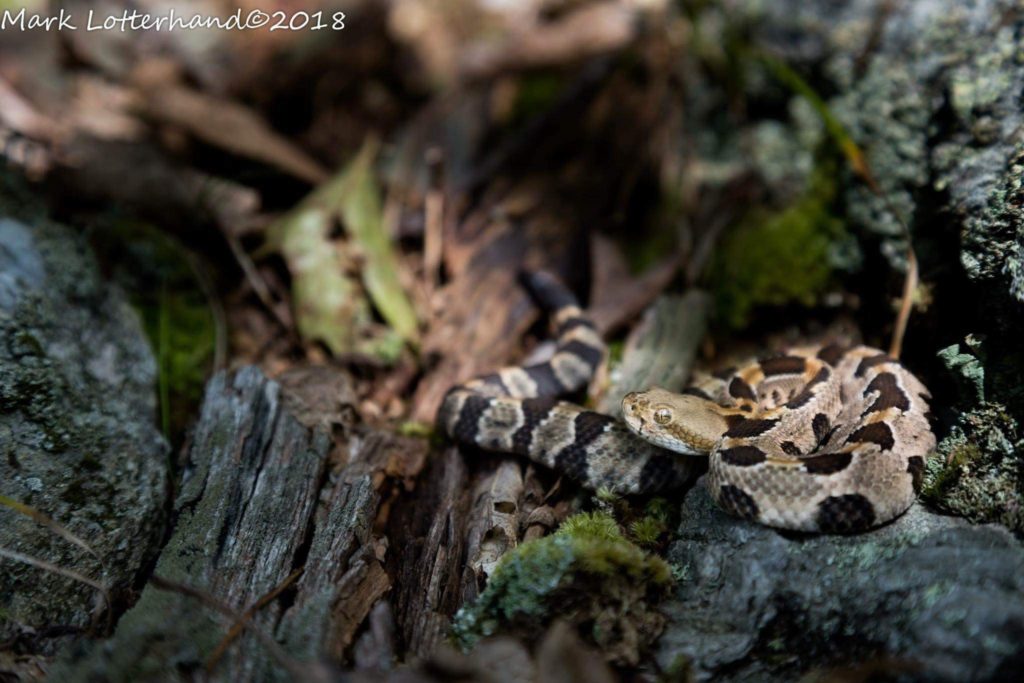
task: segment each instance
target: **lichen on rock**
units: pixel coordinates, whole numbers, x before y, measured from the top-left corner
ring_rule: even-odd
[[[949,432],[936,446],[940,457],[930,459],[926,466],[922,498],[938,509],[978,522],[999,522],[1020,533],[1024,532],[1024,474],[1019,454],[1024,450],[1024,442],[1018,422],[1003,403],[987,400],[986,394],[984,345],[981,340],[969,335],[964,343],[941,349],[939,356],[957,381],[963,409],[959,411]]]
[[[555,534],[524,543],[502,559],[489,579],[486,589],[473,604],[464,607],[454,616],[453,637],[460,646],[468,649],[482,638],[500,633],[509,633],[531,640],[544,631],[544,626],[558,616],[574,623],[588,639],[597,644],[610,661],[634,665],[661,631],[663,619],[654,608],[657,599],[664,596],[672,582],[670,567],[659,557],[646,553],[624,537],[615,519],[605,512],[580,513],[567,519]]]
[[[669,620],[658,646],[658,662],[669,672],[688,672],[694,680],[752,681],[794,681],[814,672],[826,672],[820,680],[839,680],[827,671],[874,661],[882,665],[878,675],[891,674],[896,681],[909,663],[912,681],[1015,680],[1009,675],[1024,664],[1020,648],[1020,626],[1024,621],[1024,548],[1010,533],[998,525],[976,525],[915,506],[892,523],[867,533],[848,536],[792,535],[730,517],[716,507],[702,481],[685,495],[678,537],[666,556],[687,577],[663,608]]]
[[[131,588],[141,567],[153,556],[162,526],[166,489],[167,446],[156,426],[155,362],[137,318],[121,293],[103,281],[82,237],[25,209],[17,209],[0,220],[0,493],[51,518],[88,543],[98,553],[96,559],[24,516],[0,507],[0,547],[77,572],[117,590]],[[18,642],[29,652],[52,652],[63,633],[89,628],[99,598],[93,588],[35,567],[0,558],[0,642]],[[5,207],[18,206],[17,200],[7,201],[10,190],[5,179],[0,197]]]

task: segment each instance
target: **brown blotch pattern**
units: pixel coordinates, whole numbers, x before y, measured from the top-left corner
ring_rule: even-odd
[[[832,343],[820,349],[817,354],[817,358],[830,365],[835,366],[846,352],[846,348],[838,344]]]
[[[746,438],[758,436],[768,431],[777,425],[778,419],[745,419],[741,416],[733,416],[741,419],[728,421],[729,425],[729,429],[724,436],[734,438]]]
[[[745,467],[759,464],[765,461],[767,456],[764,452],[754,446],[746,445],[721,450],[719,454],[723,462],[730,465]]]
[[[735,398],[756,401],[757,398],[753,390],[747,382],[737,376],[732,379],[729,385],[729,395]]]
[[[752,497],[736,486],[726,484],[721,486],[719,490],[718,502],[721,508],[729,514],[750,521],[756,520],[759,513],[758,506]]]
[[[877,391],[878,395],[873,404],[864,411],[863,415],[888,408],[896,408],[906,412],[910,407],[909,398],[899,386],[895,376],[891,373],[886,372],[878,375],[868,384],[863,393],[866,397],[869,393]]]
[[[863,377],[868,369],[889,361],[892,360],[887,354],[878,354],[877,355],[864,358],[859,364],[855,372],[855,377]]]
[[[792,441],[787,440],[780,443],[780,447],[782,451],[789,455],[794,456],[798,456],[802,455],[802,452],[798,446]]]
[[[806,472],[813,474],[831,474],[842,470],[849,466],[854,456],[850,453],[845,453],[837,452],[808,457],[803,462]]]
[[[879,445],[883,451],[891,450],[895,442],[893,434],[890,427],[885,422],[877,422],[865,425],[852,432],[846,439],[846,443],[869,442],[874,443]]]
[[[819,444],[824,442],[829,434],[831,425],[828,416],[823,413],[817,413],[812,420],[812,427],[815,437]]]
[[[820,503],[816,519],[820,530],[826,533],[851,533],[865,530],[874,525],[876,517],[873,505],[866,497],[858,494],[848,494],[839,496],[831,496]]]
[[[803,372],[805,368],[805,359],[795,356],[777,356],[760,360],[759,364],[764,375],[768,376],[784,374],[798,374]]]

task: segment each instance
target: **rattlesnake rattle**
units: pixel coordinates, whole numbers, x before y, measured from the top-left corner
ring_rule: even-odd
[[[920,486],[925,460],[936,448],[928,418],[928,391],[907,369],[881,351],[863,345],[845,349],[835,345],[792,349],[701,380],[679,394],[656,388],[626,395],[622,403],[622,421],[556,398],[585,389],[605,353],[604,343],[569,291],[552,276],[538,271],[521,278],[540,305],[551,313],[557,329],[557,348],[550,361],[525,367],[511,366],[455,386],[447,393],[438,414],[438,426],[453,440],[488,450],[522,455],[565,475],[591,490],[607,489],[616,494],[651,494],[680,487],[700,472],[700,456],[709,456],[707,489],[720,507],[732,515],[778,528],[811,532],[846,533],[863,531],[896,518],[911,505]]]

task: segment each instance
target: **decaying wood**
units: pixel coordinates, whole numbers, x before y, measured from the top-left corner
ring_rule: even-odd
[[[682,295],[663,295],[647,309],[641,322],[628,337],[622,363],[613,376],[611,385],[599,402],[599,409],[609,414],[617,415],[622,398],[628,392],[646,389],[652,386],[660,386],[671,391],[677,391],[683,388],[690,375],[699,345],[705,334],[710,307],[710,297],[703,291],[693,289]]]
[[[409,654],[422,655],[432,652],[445,636],[451,616],[466,597],[476,596],[475,583],[466,584],[461,579],[465,558],[465,529],[469,514],[468,474],[466,464],[456,447],[449,447],[435,454],[419,482],[414,503],[395,512],[391,520],[392,536],[398,536],[399,529],[406,542],[396,548],[393,599],[396,619],[404,648]]]
[[[280,661],[268,653],[250,628],[275,638],[288,656],[300,662],[329,661],[340,664],[372,606],[392,587],[385,566],[388,543],[373,531],[379,508],[393,478],[381,472],[414,476],[425,460],[426,442],[373,432],[348,436],[349,463],[338,472],[331,457],[332,438],[319,419],[317,427],[305,427],[287,408],[279,385],[251,366],[232,374],[220,373],[211,380],[188,455],[189,470],[175,504],[177,523],[153,573],[176,585],[186,586],[241,614],[303,567],[301,578],[261,608],[253,610],[244,632],[228,649],[211,675],[214,680],[262,680],[281,677]],[[130,680],[145,671],[163,671],[167,661],[175,661],[183,675],[202,666],[235,621],[212,612],[208,605],[147,586],[136,605],[121,620],[111,641],[92,649],[60,677],[80,681],[99,671],[106,680]]]

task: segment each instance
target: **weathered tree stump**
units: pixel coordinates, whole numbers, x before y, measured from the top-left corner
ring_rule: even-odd
[[[426,442],[374,433],[349,437],[349,461],[337,472],[331,463],[332,437],[325,429],[304,427],[283,405],[281,386],[249,366],[233,374],[218,373],[208,385],[201,416],[189,449],[186,475],[175,505],[177,524],[155,567],[154,582],[147,586],[137,604],[121,620],[113,637],[66,658],[52,675],[62,680],[133,680],[164,677],[173,669],[184,681],[196,678],[206,666],[214,680],[267,680],[293,671],[304,662],[333,661],[339,664],[370,609],[392,586],[384,567],[388,544],[374,534],[374,524],[389,480],[422,467]],[[210,607],[214,601],[241,613],[255,606],[248,624],[218,660],[213,657],[233,622]],[[191,587],[210,599],[194,599],[167,589],[168,584]],[[266,638],[252,637],[252,628],[279,642],[286,657],[267,649]],[[288,583],[301,568],[301,578]]]

